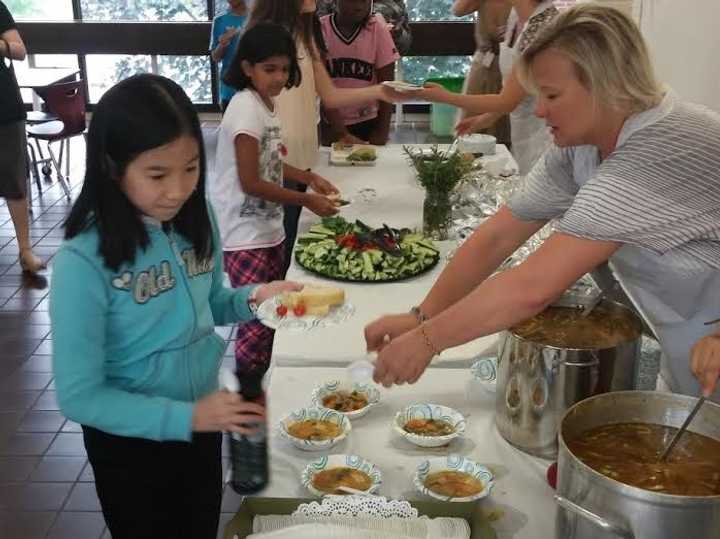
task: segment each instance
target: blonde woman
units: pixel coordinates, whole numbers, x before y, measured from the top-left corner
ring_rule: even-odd
[[[472,59],[469,71],[466,76],[462,93],[471,95],[500,93],[502,86],[502,76],[499,65],[500,46],[503,41],[507,21],[511,7],[509,0],[455,0],[452,7],[452,11],[455,16],[461,17],[476,12],[475,32],[476,51]],[[478,131],[495,136],[500,143],[510,143],[510,132],[509,119],[506,114],[498,114],[495,122],[486,127],[479,127]],[[458,120],[463,120],[471,115],[467,111],[461,110],[458,115]],[[475,120],[468,124],[474,126]]]
[[[482,95],[464,95],[452,93],[435,84],[430,84],[417,95],[431,101],[443,102],[465,109],[468,113],[478,115],[467,119],[458,124],[457,130],[459,134],[475,131],[492,126],[502,114],[510,113],[512,152],[518,164],[520,173],[526,175],[551,142],[543,123],[534,116],[535,99],[526,92],[518,82],[514,67],[519,57],[541,31],[559,13],[551,0],[509,0],[513,7],[508,20],[504,40],[500,45],[499,58],[499,66],[503,79],[502,90],[498,93],[490,93]]]
[[[620,11],[592,4],[580,4],[559,15],[525,52],[518,65],[519,80],[537,99],[537,114],[551,130],[555,144],[529,173],[524,187],[497,214],[483,223],[458,251],[423,302],[411,313],[383,317],[365,328],[368,350],[380,349],[374,378],[385,385],[416,381],[434,356],[443,350],[513,326],[543,310],[579,278],[607,261],[617,280],[649,320],[663,348],[662,375],[674,391],[696,396],[700,388],[687,362],[694,344],[714,331],[704,323],[717,318],[720,298],[720,115],[702,107],[686,103],[657,83],[643,37],[633,22]],[[555,220],[554,233],[522,265],[493,275],[500,264],[549,220]],[[693,366],[699,378],[718,361],[697,361]],[[386,334],[392,341],[383,345]]]

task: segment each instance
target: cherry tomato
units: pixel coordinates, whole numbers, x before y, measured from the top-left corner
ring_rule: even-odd
[[[278,316],[282,317],[286,316],[288,312],[288,308],[285,305],[281,304],[276,308],[276,312]]]
[[[293,312],[295,316],[301,317],[301,316],[305,315],[306,311],[307,310],[305,305],[303,304],[298,304],[293,308]]]

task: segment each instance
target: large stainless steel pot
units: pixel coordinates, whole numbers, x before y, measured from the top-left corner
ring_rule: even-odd
[[[601,349],[579,349],[561,348],[528,341],[510,331],[503,332],[499,340],[496,403],[496,425],[501,435],[513,445],[528,453],[545,458],[554,459],[557,454],[557,436],[560,420],[569,407],[586,398],[600,393],[633,389],[641,342],[641,321],[630,309],[618,303],[605,301],[602,305],[612,311],[623,312],[636,322],[638,331],[637,338],[611,348]]]
[[[601,425],[626,422],[643,422],[675,427],[679,427],[696,402],[695,398],[675,394],[641,391],[625,391],[596,396],[579,403],[570,409],[562,420],[559,436],[559,458],[557,498],[559,506],[557,514],[556,539],[679,539],[717,539],[720,535],[720,496],[696,497],[661,494],[630,486],[604,476],[584,464],[569,451],[565,440],[582,432]],[[706,402],[691,424],[690,430],[720,440],[720,406]]]

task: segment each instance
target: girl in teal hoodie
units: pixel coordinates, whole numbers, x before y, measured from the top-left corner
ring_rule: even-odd
[[[198,117],[183,90],[170,80],[152,75],[141,75],[124,80],[106,93],[96,107],[89,132],[84,186],[66,222],[66,240],[54,260],[50,307],[53,337],[53,363],[58,401],[64,415],[82,425],[86,450],[95,475],[96,487],[106,521],[114,539],[150,537],[215,538],[222,494],[221,431],[248,433],[246,425],[261,420],[265,409],[234,394],[218,391],[218,372],[226,344],[213,327],[253,319],[253,305],[284,290],[300,288],[292,283],[280,282],[233,289],[223,287],[221,246],[211,211],[204,198],[205,156]]]

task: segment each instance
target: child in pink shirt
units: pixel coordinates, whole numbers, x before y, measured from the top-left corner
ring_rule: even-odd
[[[336,86],[342,88],[356,88],[374,85],[385,80],[393,80],[395,63],[400,58],[385,21],[371,13],[372,0],[337,0],[335,12],[320,18],[324,38],[327,48],[326,63],[328,71]],[[362,105],[337,109],[324,109],[321,133],[323,144],[329,144],[338,140],[350,143],[368,142],[381,146],[387,143],[393,106],[384,102],[373,101]]]

